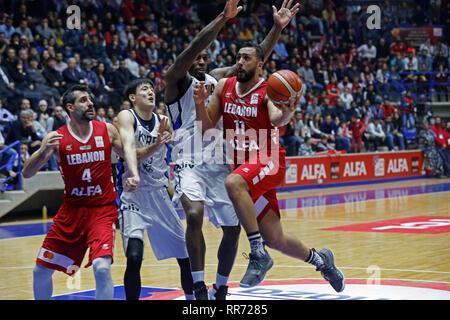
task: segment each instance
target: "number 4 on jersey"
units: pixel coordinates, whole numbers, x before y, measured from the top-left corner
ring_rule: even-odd
[[[82,175],[82,180],[85,181],[89,182],[89,184],[92,180],[90,170],[90,168],[86,168],[88,169],[85,169]]]

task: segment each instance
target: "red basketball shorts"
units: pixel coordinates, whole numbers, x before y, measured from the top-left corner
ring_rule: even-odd
[[[85,267],[89,267],[94,259],[104,256],[109,256],[113,257],[115,233],[115,223],[118,217],[118,211],[115,203],[97,207],[86,207],[74,206],[67,203],[63,203],[54,219],[54,222],[46,236],[37,258],[36,263],[46,267],[64,272],[72,276],[80,267],[86,252],[89,247],[89,261]]]
[[[276,192],[276,188],[280,186],[285,176],[286,167],[285,166],[285,151],[281,149],[277,156],[269,159],[263,163],[257,157],[248,160],[238,167],[231,173],[238,174],[244,178],[249,186],[252,199],[255,205],[255,209],[258,223],[271,208],[279,217],[280,215]]]

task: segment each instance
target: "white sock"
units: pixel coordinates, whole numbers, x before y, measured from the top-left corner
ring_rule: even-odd
[[[34,298],[37,300],[50,300],[53,291],[52,276],[55,270],[48,268],[38,264],[36,264],[33,273],[33,284]]]
[[[112,258],[109,256],[105,256],[94,259],[92,263],[94,271],[94,275],[96,282],[95,300],[112,300],[114,297],[114,288],[113,281],[111,275],[111,268]]]
[[[195,271],[191,272],[193,279],[193,283],[200,282],[204,281],[204,270],[200,271]]]
[[[217,288],[220,288],[220,286],[226,286],[228,281],[229,276],[223,276],[217,273],[216,278],[216,283],[215,283]]]

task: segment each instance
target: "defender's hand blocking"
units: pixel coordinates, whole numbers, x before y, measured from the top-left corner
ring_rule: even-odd
[[[164,117],[162,117],[160,123],[160,125],[158,131],[158,136],[156,142],[158,146],[161,146],[171,141],[172,139],[172,135],[170,131],[169,130],[168,122],[168,118]]]
[[[225,18],[230,19],[236,17],[239,12],[242,11],[243,7],[241,6],[237,7],[237,4],[241,1],[239,0],[228,0],[226,3],[224,10],[224,14]]]
[[[208,84],[205,89],[205,83],[206,82],[202,81],[201,82],[195,85],[193,94],[194,100],[197,105],[203,104],[205,101],[209,96],[211,92],[211,84]]]
[[[282,28],[286,27],[287,25],[299,10],[301,5],[297,3],[291,8],[293,0],[289,0],[289,2],[286,1],[288,0],[284,0],[282,5],[280,9],[278,11],[275,6],[272,6],[274,23]]]

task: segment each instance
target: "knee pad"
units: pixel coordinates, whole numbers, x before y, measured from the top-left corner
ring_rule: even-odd
[[[143,252],[143,241],[139,239],[134,238],[130,238],[128,241],[126,253],[127,261],[127,263],[135,264],[139,264],[142,262]]]

